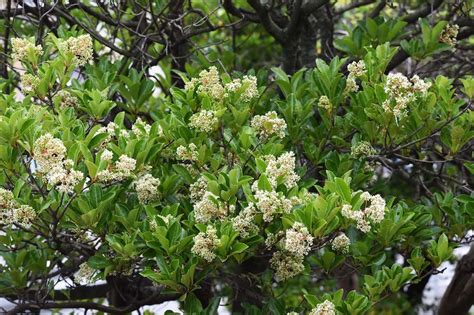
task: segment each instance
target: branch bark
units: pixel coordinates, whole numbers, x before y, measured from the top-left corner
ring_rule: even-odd
[[[474,244],[472,244],[469,252],[461,258],[456,267],[455,273],[449,285],[444,294],[439,307],[438,315],[450,315],[455,314],[459,315],[468,314],[469,310],[474,303]]]

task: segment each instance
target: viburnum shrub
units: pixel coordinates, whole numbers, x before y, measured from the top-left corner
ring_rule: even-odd
[[[139,306],[177,299],[186,314],[214,313],[220,302],[225,303],[235,312],[254,314],[363,314],[376,309],[378,313],[396,305],[400,310],[410,309],[403,292],[408,284],[415,284],[452,257],[453,248],[473,227],[474,197],[459,192],[468,183],[455,181],[459,172],[474,172],[474,163],[461,157],[472,146],[474,117],[470,108],[474,92],[474,80],[467,76],[459,86],[443,75],[432,78],[384,71],[397,50],[386,43],[357,52],[352,59],[334,57],[329,63],[318,58],[315,69],[302,69],[290,76],[278,68],[247,73],[228,73],[218,65],[201,69],[189,66],[187,74],[180,72],[185,88],[155,88],[155,82],[130,67],[127,61],[93,60],[93,41],[87,34],[60,38],[49,35],[43,47],[34,44],[34,38],[13,38],[11,56],[21,70],[21,90],[6,91],[0,97],[0,163],[1,255],[0,294],[17,303],[16,312],[45,308],[87,308],[113,312],[134,310]],[[82,288],[97,289],[105,280],[118,294],[114,300],[108,292],[112,306],[86,301],[98,296],[85,297],[77,302],[66,302]],[[422,188],[433,198],[414,198],[410,187],[398,180],[428,175],[446,179],[446,185],[437,188],[429,177]],[[453,39],[451,28],[443,34],[435,49],[449,49]],[[339,280],[349,273],[355,290],[344,291]],[[416,49],[419,45],[405,41],[404,47]],[[57,288],[59,280],[68,288]]]

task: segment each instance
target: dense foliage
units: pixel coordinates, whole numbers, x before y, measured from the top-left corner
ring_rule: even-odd
[[[81,308],[113,313],[129,312],[144,306],[175,300],[186,314],[214,314],[221,303],[234,313],[259,314],[391,314],[412,313],[421,304],[420,290],[445,261],[451,260],[454,247],[471,241],[469,232],[474,228],[473,159],[474,81],[468,68],[426,70],[437,59],[456,66],[457,38],[470,40],[470,29],[450,23],[449,19],[469,20],[468,1],[449,11],[435,1],[439,16],[417,4],[407,8],[408,16],[396,17],[394,5],[376,3],[370,16],[335,39],[330,50],[320,45],[321,54],[314,53],[315,44],[305,53],[301,31],[308,27],[312,13],[325,8],[341,14],[367,14],[359,5],[335,6],[323,1],[283,1],[273,8],[248,0],[248,8],[240,9],[230,0],[217,5],[215,16],[210,3],[195,1],[196,10],[210,15],[201,21],[176,18],[188,39],[197,35],[196,46],[232,38],[250,47],[246,52],[223,53],[218,59],[220,46],[212,44],[186,56],[177,56],[176,45],[159,42],[160,36],[172,42],[175,22],[156,20],[166,26],[154,45],[139,44],[144,25],[132,16],[135,9],[114,11],[118,4],[72,2],[82,14],[61,11],[63,4],[53,5],[42,15],[56,14],[36,32],[9,7],[2,29],[15,31],[4,38],[6,56],[4,76],[0,84],[0,251],[0,295],[17,304],[10,313],[46,309]],[[128,34],[107,32],[116,11],[130,15],[119,23]],[[297,5],[301,5],[303,21],[295,27],[296,41],[288,47]],[[159,1],[136,1],[149,4],[154,15],[172,8]],[[241,20],[216,27],[226,11],[229,19],[241,12]],[[108,22],[91,29],[89,15],[100,20],[105,10]],[[248,28],[256,14],[261,20],[253,35]],[[280,52],[284,58],[282,70],[275,61]],[[27,17],[33,14],[26,3],[21,11]],[[277,10],[265,18],[262,10]],[[290,19],[287,25],[278,19],[281,15]],[[229,28],[238,27],[240,32],[230,35]],[[76,25],[70,30],[60,23]],[[286,35],[274,31],[284,27]],[[409,66],[399,64],[408,58]]]

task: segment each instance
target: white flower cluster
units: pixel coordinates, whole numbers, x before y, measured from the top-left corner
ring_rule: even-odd
[[[295,167],[296,165],[294,152],[290,151],[282,154],[277,158],[273,155],[268,155],[263,158],[267,166],[265,171],[265,175],[267,176],[269,181],[273,188],[277,188],[278,180],[282,180],[284,185],[289,189],[295,187],[300,178],[295,172]]]
[[[5,210],[13,208],[15,205],[13,193],[9,190],[3,189],[5,188],[0,188],[0,210]]]
[[[274,135],[278,136],[280,138],[284,138],[287,125],[284,119],[279,118],[275,111],[271,111],[263,115],[257,115],[253,118],[251,122],[251,126],[257,133],[261,139],[266,139]]]
[[[369,232],[371,227],[370,223],[378,224],[384,219],[386,202],[380,195],[372,195],[366,191],[361,194],[361,198],[367,206],[363,209],[359,210],[353,210],[351,206],[347,204],[342,206],[341,214],[345,217],[350,219],[356,221],[357,225],[357,229],[365,233]]]
[[[35,141],[33,149],[33,156],[39,167],[39,173],[44,174],[49,185],[55,186],[58,191],[65,193],[72,193],[75,186],[83,180],[84,176],[82,172],[72,169],[74,162],[69,159],[65,159],[66,149],[62,141],[48,133],[42,136]]]
[[[294,205],[293,200],[287,198],[280,192],[272,191],[256,190],[254,195],[257,200],[256,205],[257,209],[263,214],[263,220],[266,222],[271,222],[276,214],[281,213],[290,213]]]
[[[355,61],[348,65],[348,70],[349,74],[346,81],[345,93],[356,92],[360,89],[356,81],[356,78],[359,78],[366,74],[366,66],[363,60],[358,60],[360,61]]]
[[[56,188],[59,192],[68,193],[74,193],[74,187],[80,183],[84,178],[84,176],[82,172],[72,169],[73,161],[69,159],[55,165],[49,170],[45,177],[49,185],[56,186]]]
[[[332,109],[333,106],[331,102],[327,96],[326,95],[322,95],[319,99],[318,103],[318,107],[319,107],[329,112],[333,110]]]
[[[238,232],[243,239],[253,234],[258,233],[259,229],[255,223],[255,219],[256,211],[254,203],[249,203],[249,205],[242,210],[241,210],[239,214],[231,220],[234,230]]]
[[[90,60],[93,58],[92,38],[87,34],[85,35],[81,35],[77,37],[71,37],[66,40],[62,40],[59,45],[59,49],[64,53],[71,53],[74,57],[74,63],[79,66],[83,66]]]
[[[22,87],[25,92],[31,92],[35,90],[38,86],[40,82],[40,81],[39,77],[33,75],[28,73],[23,73],[20,78]]]
[[[255,98],[259,96],[259,93],[257,87],[257,78],[254,76],[249,76],[245,75],[241,81],[242,86],[244,90],[243,91],[240,97],[241,101],[248,102]]]
[[[34,56],[40,56],[43,52],[41,45],[36,45],[31,41],[27,39],[19,38],[13,38],[11,42],[12,46],[12,59],[15,61],[19,61],[24,62],[28,60],[28,55],[31,54]]]
[[[139,117],[138,117],[135,122],[132,126],[132,133],[135,134],[136,137],[148,136],[150,133],[151,129],[151,125],[150,125],[144,121]]]
[[[189,161],[197,161],[198,159],[199,154],[196,146],[193,142],[186,147],[182,145],[177,148],[176,152],[177,158],[178,160]]]
[[[100,157],[101,160],[106,161],[111,161],[113,158],[113,153],[107,149],[104,149],[101,154]]]
[[[351,149],[351,155],[354,157],[365,157],[373,155],[377,152],[375,150],[368,141],[361,141],[352,146]]]
[[[443,30],[440,36],[439,41],[443,43],[447,44],[451,46],[455,46],[456,42],[456,38],[458,34],[459,30],[459,26],[455,24],[454,25],[448,24],[447,24]]]
[[[82,263],[79,267],[78,271],[76,272],[75,277],[78,283],[81,284],[88,284],[92,283],[93,277],[96,271],[92,268],[86,263]]]
[[[202,177],[200,177],[197,181],[190,185],[190,197],[192,202],[196,202],[202,199],[205,193],[206,193],[207,185],[207,181]]]
[[[185,84],[185,90],[193,90],[197,87],[197,93],[207,95],[216,100],[222,100],[225,96],[225,90],[220,81],[219,72],[215,66],[211,66],[208,70],[204,70],[199,73],[199,78],[193,78]]]
[[[348,65],[347,69],[349,73],[349,77],[359,78],[360,77],[366,74],[366,72],[367,72],[365,63],[363,60],[359,60],[359,61],[356,62],[356,61],[353,62]]]
[[[325,301],[317,305],[315,309],[314,307],[310,312],[309,315],[335,315],[336,313],[335,305],[330,301],[329,300],[325,300]]]
[[[241,79],[235,79],[231,82],[223,86],[220,79],[218,70],[215,66],[211,66],[208,70],[201,71],[198,78],[193,78],[189,81],[185,83],[185,90],[188,91],[197,89],[197,93],[209,96],[215,100],[220,101],[227,97],[231,93],[240,92],[240,99],[246,103],[259,95],[257,87],[257,78],[253,76],[245,76]]]
[[[216,129],[218,123],[218,119],[215,114],[216,114],[215,111],[205,110],[201,110],[201,111],[192,115],[190,119],[189,126],[190,127],[206,133],[210,133]]]
[[[138,179],[134,183],[138,198],[140,203],[145,204],[157,200],[159,196],[158,186],[160,185],[160,180],[154,177],[150,174],[145,174]]]
[[[58,164],[59,164],[64,160],[66,152],[66,148],[61,140],[57,138],[54,138],[51,134],[47,133],[47,134],[41,136],[35,141],[33,149],[33,154],[34,158],[38,165],[41,171],[45,173],[49,171],[53,167]]]
[[[36,213],[34,209],[31,206],[27,205],[21,205],[13,209],[11,218],[12,222],[18,224],[23,227],[28,228],[31,226],[31,222],[36,218]]]
[[[406,116],[409,102],[415,98],[415,93],[419,93],[425,95],[431,86],[431,83],[425,82],[416,75],[409,80],[407,77],[400,73],[390,73],[387,77],[384,89],[388,95],[388,99],[383,102],[382,106],[385,111],[393,114],[397,120]]]
[[[419,77],[418,75],[414,75],[410,80],[413,84],[412,88],[414,93],[419,93],[423,95],[427,93],[429,88],[432,86],[431,82],[426,82]]]
[[[55,99],[59,99],[60,108],[76,107],[78,103],[78,99],[69,92],[65,90],[61,90],[56,94]]]
[[[313,243],[313,238],[309,232],[305,225],[299,222],[295,222],[292,227],[292,228],[287,230],[286,232],[284,244],[284,249],[290,253],[294,255],[303,256],[307,255],[310,251]]]
[[[273,255],[270,261],[271,268],[275,270],[275,274],[277,281],[284,281],[295,276],[303,271],[304,271],[304,263],[303,265],[304,256],[292,255],[286,252],[282,251],[276,251]]]
[[[347,254],[349,252],[350,240],[346,235],[347,234],[342,233],[333,239],[331,243],[331,248],[335,251],[343,254]]]
[[[0,188],[0,224],[5,224],[11,222],[12,212],[15,210],[13,210],[16,206],[16,202],[14,201],[14,197],[12,192],[3,188]]]
[[[196,203],[193,208],[196,221],[200,223],[208,223],[214,219],[222,219],[226,217],[228,212],[226,207],[219,202],[219,197],[210,192],[206,191],[203,196],[201,200]]]
[[[116,124],[113,122],[109,122],[106,126],[100,127],[96,132],[96,134],[103,133],[107,134],[107,137],[102,141],[101,146],[101,147],[105,148],[117,135],[117,131],[119,131],[121,136],[126,137],[124,138],[129,138],[129,134],[126,130],[122,129]]]
[[[115,165],[109,165],[108,168],[97,173],[96,178],[98,182],[106,183],[116,181],[121,181],[132,176],[134,171],[136,167],[136,160],[123,154],[119,158],[115,163]],[[104,154],[105,152],[106,158],[110,158],[110,152],[106,149],[102,154],[101,158],[104,160]]]
[[[275,271],[275,274],[278,281],[283,281],[292,277],[303,271],[304,269],[303,261],[305,256],[310,252],[313,242],[313,238],[306,227],[301,222],[295,222],[292,227],[286,231],[284,239],[281,241],[282,249],[275,252],[270,260],[271,266]]]
[[[219,246],[220,242],[217,236],[217,232],[215,228],[209,225],[206,232],[200,232],[193,238],[194,244],[191,250],[192,253],[202,258],[208,262],[212,262],[216,258],[215,249]]]
[[[3,188],[0,188],[0,224],[17,224],[23,227],[28,228],[30,227],[32,221],[36,218],[36,214],[35,210],[31,207],[27,205],[18,205],[16,201],[14,200],[14,196],[12,192]]]

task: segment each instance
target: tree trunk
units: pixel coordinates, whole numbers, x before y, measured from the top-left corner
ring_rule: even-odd
[[[283,45],[283,57],[282,66],[284,71],[288,74],[292,74],[299,68],[298,61],[298,57],[299,39],[297,38],[292,38],[294,39],[290,39],[286,45]]]
[[[455,273],[449,285],[444,294],[439,307],[438,315],[460,315],[467,314],[474,303],[474,244],[472,244],[469,252],[461,258],[456,267]]]

